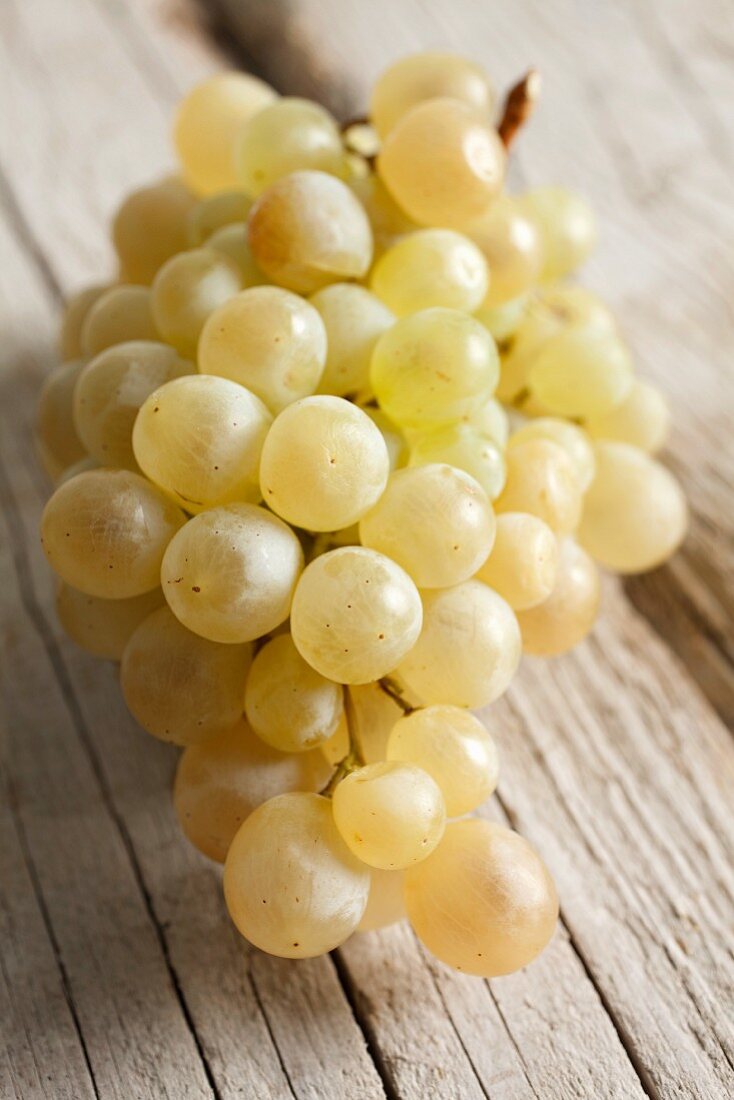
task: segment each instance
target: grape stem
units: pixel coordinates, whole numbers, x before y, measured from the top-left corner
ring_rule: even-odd
[[[379,686],[384,693],[389,696],[402,711],[406,715],[413,713],[416,708],[411,705],[402,697],[403,693],[403,689],[394,680],[389,677],[383,677],[378,682]]]
[[[325,787],[319,793],[325,797],[331,797],[334,791],[343,778],[366,763],[363,754],[359,741],[357,730],[357,719],[354,705],[348,685],[342,685],[343,698],[349,743],[349,751],[341,761],[337,764],[333,773]]]
[[[539,71],[531,68],[526,75],[510,89],[506,97],[501,120],[498,126],[498,133],[506,149],[509,149],[519,131],[525,124],[531,116],[540,93],[541,83],[541,77]]]

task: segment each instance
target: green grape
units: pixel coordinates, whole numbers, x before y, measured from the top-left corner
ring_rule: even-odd
[[[558,565],[558,549],[556,537],[550,527],[541,519],[534,515],[518,512],[507,512],[497,517],[495,542],[491,552],[476,574],[477,578],[499,593],[516,612],[533,607],[549,598],[555,585]]]
[[[378,552],[360,547],[342,547],[318,557],[307,566],[297,586],[291,611],[291,631],[295,645],[309,664],[324,676],[337,682],[355,684],[373,682],[394,669],[414,644],[420,632],[422,617],[421,600],[413,581],[398,565]]]
[[[618,335],[618,329],[616,321],[607,305],[594,293],[587,288],[579,285],[558,283],[540,289],[530,311],[533,316],[546,323],[550,335],[553,330],[558,331],[565,326],[584,327],[612,336]]]
[[[401,319],[381,336],[374,349],[371,368],[371,386],[382,408],[397,425],[424,429],[448,423],[468,414],[492,396],[499,374],[499,362],[496,348],[486,329],[471,317],[457,310],[431,308]]]
[[[398,761],[385,761],[358,768],[339,783],[333,795],[334,820],[341,836],[355,856],[370,866],[385,870],[399,870],[426,858],[441,840],[446,822],[446,809],[441,791],[434,779],[419,767]]]
[[[540,417],[526,423],[512,435],[510,442],[511,447],[533,439],[544,439],[556,443],[565,450],[574,467],[582,494],[587,490],[593,479],[595,471],[595,459],[593,446],[586,432],[579,426],[557,417]]]
[[[268,281],[255,262],[249,244],[247,226],[245,222],[235,222],[215,230],[207,240],[207,247],[214,249],[223,254],[233,261],[239,270],[242,287],[247,288],[263,285]]]
[[[373,508],[361,518],[359,532],[362,545],[379,551],[398,563],[412,578],[420,588],[440,588],[460,583],[473,575],[488,556],[494,539],[495,521],[491,506],[483,489],[473,478],[461,470],[446,464],[433,464],[396,471],[390,476],[385,491]]]
[[[555,580],[551,593],[546,599],[531,608],[517,612],[524,652],[536,656],[550,657],[565,653],[579,643],[593,627],[600,603],[600,581],[599,572],[590,556],[573,539],[567,538],[559,542]]]
[[[685,536],[688,524],[688,512],[685,497],[677,481],[664,467],[642,451],[628,444],[600,441],[596,446],[597,469],[595,478],[584,499],[584,505],[578,537],[582,546],[605,568],[624,574],[644,572],[661,564],[674,554]]]
[[[264,509],[247,502],[209,509],[188,521],[168,545],[161,567],[161,580],[165,596],[175,615],[186,627],[205,638],[223,643],[239,643],[253,640],[274,629],[286,620],[297,580],[303,567],[303,553],[297,537],[285,523]]]
[[[114,218],[112,230],[113,240],[120,264],[122,278],[132,284],[150,284],[161,265],[172,256],[188,247],[188,220],[197,199],[177,180],[166,179],[134,192],[123,201]]]
[[[494,105],[494,91],[482,68],[465,58],[455,54],[443,52],[423,52],[404,57],[393,63],[378,79],[372,89],[369,111],[371,121],[381,137],[385,137],[400,119],[414,106],[427,100],[444,97],[460,101],[488,118]]]
[[[81,332],[88,312],[98,299],[110,288],[108,283],[88,287],[69,298],[65,305],[60,331],[59,342],[59,349],[62,361],[74,360],[82,356]]]
[[[542,279],[548,282],[563,277],[581,265],[595,246],[598,234],[595,216],[588,204],[578,195],[558,187],[544,187],[526,193],[520,200],[522,208],[537,224],[541,239],[543,260]]]
[[[274,748],[284,752],[302,752],[326,742],[336,731],[342,714],[342,691],[340,686],[322,677],[302,658],[288,633],[272,638],[258,653],[248,676],[245,693],[245,712],[252,727],[259,737]]]
[[[317,956],[337,948],[356,929],[366,905],[370,881],[368,869],[348,850],[335,825],[330,800],[314,794],[298,792],[276,796],[256,809],[239,829],[228,851],[224,873],[224,893],[229,914],[242,935],[262,950],[281,957],[304,958]]]
[[[400,718],[391,732],[387,747],[388,760],[412,764],[429,774],[438,786],[444,798],[447,815],[452,818],[473,811],[493,793],[497,785],[499,769],[498,753],[495,742],[479,720],[466,710],[455,706],[437,705],[416,710]]]
[[[230,730],[242,716],[244,687],[252,656],[252,645],[224,645],[205,639],[185,628],[166,605],[152,612],[134,631],[123,653],[120,673],[122,692],[128,707],[141,726],[159,739],[181,745],[192,745]]]
[[[372,260],[373,241],[369,221],[362,205],[344,182],[326,173],[311,170],[295,172],[281,178],[259,197],[249,216],[249,243],[256,263],[273,282],[301,294],[310,294],[331,283],[365,276]]]
[[[442,842],[428,859],[405,872],[405,896],[408,918],[419,939],[438,959],[459,971],[487,978],[510,973],[528,964],[543,950],[553,935],[558,917],[558,900],[553,882],[541,858],[524,838],[496,823],[476,818],[448,823]]]
[[[493,309],[516,299],[531,289],[538,281],[542,264],[542,249],[540,235],[534,222],[524,214],[521,204],[514,198],[504,195],[492,203],[484,217],[467,227],[466,232],[480,249],[489,268],[490,278],[487,295],[483,300],[484,308]]]
[[[195,248],[209,242],[212,235],[219,230],[238,223],[243,224],[247,219],[252,203],[250,197],[240,190],[229,190],[218,192],[202,200],[191,209],[188,221],[188,242],[190,247]]]
[[[146,286],[118,285],[110,288],[99,296],[88,311],[81,330],[81,343],[86,356],[94,356],[114,345],[134,340],[158,340],[158,334],[153,316],[151,292]]]
[[[563,332],[550,339],[535,353],[528,377],[528,383],[535,397],[554,413],[569,417],[589,418],[606,413],[626,398],[633,384],[633,368],[628,350],[619,339],[602,333],[580,329]]]
[[[484,435],[488,436],[496,443],[498,447],[505,448],[509,437],[509,423],[508,414],[500,402],[493,398],[481,405],[466,417],[466,423]]]
[[[375,295],[363,287],[347,283],[334,283],[311,296],[311,303],[319,312],[326,331],[328,348],[325,367],[317,391],[342,396],[366,391],[369,386],[370,361],[377,340],[394,322],[395,316]]]
[[[76,383],[87,361],[79,359],[61,363],[46,378],[38,400],[36,427],[36,439],[39,455],[45,470],[52,480],[56,480],[64,470],[84,458],[86,451],[75,427],[73,415],[73,399]]]
[[[269,747],[255,735],[243,718],[225,733],[188,747],[181,756],[176,774],[173,793],[174,808],[184,834],[200,851],[213,860],[223,863],[231,843],[240,826],[258,806],[277,795],[295,791],[317,791],[328,782],[330,768],[319,751],[291,754],[279,752]]]
[[[236,140],[243,127],[254,115],[276,99],[276,92],[262,81],[248,74],[236,72],[223,72],[215,75],[193,88],[179,105],[174,128],[174,140],[185,178],[194,192],[205,196],[238,186],[234,160]]]
[[[490,280],[488,265],[478,248],[468,237],[449,229],[422,229],[403,237],[386,250],[373,267],[370,278],[371,289],[400,317],[425,309],[438,306],[471,312],[478,308],[486,296]]]
[[[466,472],[480,484],[490,500],[496,499],[502,490],[506,477],[505,460],[502,452],[494,438],[470,423],[456,423],[416,436],[411,440],[409,463],[411,467],[422,466],[437,462],[444,462]]]
[[[403,892],[404,888],[404,874],[400,871],[383,870],[372,868],[370,874],[370,888],[366,907],[357,929],[360,932],[367,932],[387,927],[405,918],[406,914]]]
[[[200,334],[206,321],[213,312],[242,289],[240,270],[236,263],[219,250],[207,247],[194,249],[174,255],[159,270],[152,284],[152,311],[156,327],[162,338],[185,354],[195,357]]]
[[[62,581],[56,590],[56,611],[62,627],[67,635],[79,646],[94,656],[119,662],[130,637],[142,621],[152,612],[164,603],[162,591],[158,588],[138,596],[125,599],[106,599],[90,595],[73,588]]]
[[[404,464],[407,458],[407,446],[405,438],[400,430],[385,414],[378,406],[361,406],[365,413],[379,429],[386,444],[391,472]]]
[[[155,389],[170,380],[189,373],[195,369],[192,363],[182,359],[174,349],[162,343],[141,340],[118,344],[105,350],[85,366],[76,384],[73,407],[75,425],[84,446],[99,464],[136,470],[137,466],[132,443],[133,427],[140,407]]]
[[[235,162],[238,176],[246,192],[253,197],[259,195],[278,179],[298,170],[318,170],[341,177],[345,174],[344,150],[339,129],[332,115],[317,103],[303,98],[284,97],[276,100],[255,115],[242,130],[236,143]]]
[[[261,452],[272,419],[264,404],[250,391],[224,378],[202,375],[189,375],[164,384],[149,395],[138,413],[132,436],[135,457],[143,472],[188,511],[195,513],[216,505],[244,501],[256,502],[260,499],[258,477]]]
[[[665,442],[670,428],[670,409],[662,393],[654,385],[636,379],[624,400],[604,414],[588,419],[584,426],[591,438],[630,444],[648,453],[654,453],[661,449]]]
[[[359,199],[367,214],[373,233],[376,250],[382,251],[400,237],[419,228],[416,223],[399,207],[378,175],[369,171],[367,175],[350,180],[350,187]]]
[[[279,412],[292,402],[314,393],[323,371],[327,353],[326,331],[318,311],[297,295],[278,287],[261,286],[247,289],[229,300],[212,314],[203,329],[199,344],[199,368],[202,373],[222,376],[247,387],[274,412]]]
[[[521,654],[520,632],[512,608],[496,593],[479,581],[471,580],[450,588],[423,593],[423,626],[419,637],[397,668],[398,673],[407,686],[425,702],[448,704],[461,707],[478,708],[495,700],[506,690],[518,666]]]
[[[522,295],[493,308],[485,306],[474,312],[475,318],[485,326],[498,344],[504,344],[515,336],[526,315],[528,304],[528,295]]]
[[[117,599],[138,596],[159,586],[161,563],[166,546],[185,521],[185,515],[162,492],[138,474],[120,470],[95,470],[79,474],[59,487],[46,504],[41,521],[41,539],[46,556],[52,568],[63,581],[85,593],[104,598]]]
[[[340,397],[321,395],[304,399],[291,405],[277,416],[266,438],[261,457],[260,480],[262,495],[267,505],[288,522],[311,531],[332,531],[352,525],[376,502],[385,488],[389,472],[389,459],[386,444],[380,431],[358,407]]]
[[[545,438],[532,438],[510,446],[506,454],[507,478],[504,489],[494,503],[496,512],[527,512],[540,518],[555,532],[563,534],[572,532],[578,525],[581,513],[582,494],[576,470],[566,450],[557,443]]]
[[[466,104],[450,98],[436,98],[417,105],[404,114],[385,139],[377,163],[379,174],[395,200],[412,219],[422,225],[463,229],[485,213],[502,188],[506,162],[505,150],[497,133],[484,115]]]

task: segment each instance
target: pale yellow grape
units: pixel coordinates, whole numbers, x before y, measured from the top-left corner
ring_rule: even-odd
[[[401,565],[420,588],[441,588],[460,583],[473,575],[488,556],[494,539],[495,521],[492,509],[486,494],[477,481],[463,471],[447,464],[431,464],[397,471],[391,474],[384,492],[374,507],[361,518],[359,530],[362,545],[379,551]]]
[[[120,285],[106,290],[94,303],[88,312],[82,327],[81,341],[85,356],[93,356],[112,346],[133,340],[155,340],[159,338],[152,310],[152,297],[149,288],[140,286]]]
[[[300,97],[282,97],[265,107],[254,116],[242,130],[236,143],[235,159],[238,177],[245,191],[252,196],[259,195],[278,179],[295,171],[309,169],[322,171],[340,177],[345,174],[345,154],[339,129],[333,116],[318,103]]]
[[[302,294],[310,294],[331,283],[365,276],[372,260],[373,240],[369,221],[362,205],[347,185],[335,177],[323,172],[309,170],[296,172],[281,178],[259,197],[250,214],[248,228],[250,248],[257,264],[273,282]]]
[[[120,263],[122,279],[133,284],[150,284],[161,265],[170,257],[188,248],[188,220],[197,199],[178,181],[168,179],[133,192],[123,202],[114,218],[112,230],[113,240]]]
[[[435,306],[439,306],[472,312],[479,307],[485,298],[490,280],[489,268],[481,252],[468,237],[449,229],[423,229],[403,237],[384,252],[372,269],[370,283],[372,290],[399,317]]]
[[[492,551],[475,576],[500,594],[516,612],[535,606],[549,597],[555,585],[558,566],[558,545],[553,531],[543,520],[534,515],[518,512],[508,512],[498,516],[496,522],[496,535]]]
[[[137,469],[132,443],[133,427],[140,407],[155,389],[170,380],[192,372],[195,368],[191,362],[183,359],[172,347],[158,342],[140,340],[114,345],[95,357],[83,370],[77,382],[74,397],[74,419],[80,438],[91,455],[102,465]]]
[[[321,955],[339,946],[356,929],[366,905],[370,882],[368,869],[350,852],[335,826],[330,800],[318,795],[300,792],[281,795],[269,800],[251,814],[236,835],[227,854],[224,873],[224,894],[229,913],[241,934],[261,950],[286,958],[305,958]]]
[[[255,262],[249,244],[247,226],[245,222],[235,222],[215,230],[207,240],[207,247],[215,249],[225,255],[235,263],[239,270],[242,287],[247,288],[264,284],[268,281]]]
[[[371,358],[377,340],[396,320],[390,309],[366,288],[350,283],[335,283],[316,292],[311,298],[311,304],[318,310],[325,327],[328,348],[325,367],[319,383],[319,392],[344,396],[368,390]]]
[[[509,421],[507,412],[500,402],[493,398],[481,405],[466,417],[466,422],[482,434],[487,435],[500,447],[506,447],[509,436]]]
[[[401,319],[381,336],[374,349],[371,368],[371,385],[380,405],[391,419],[400,426],[425,429],[447,423],[465,416],[491,397],[499,377],[499,360],[495,344],[486,329],[470,316],[458,310],[431,308]]]
[[[418,53],[404,57],[393,63],[378,79],[372,89],[369,107],[370,120],[383,139],[405,113],[421,102],[439,97],[446,97],[463,102],[488,118],[494,105],[494,91],[483,68],[465,58],[452,53],[435,51]]]
[[[206,244],[214,233],[233,224],[243,224],[246,220],[253,201],[242,190],[227,190],[218,192],[202,200],[193,207],[188,218],[188,242],[191,248]]]
[[[528,512],[539,517],[555,532],[561,534],[572,532],[578,525],[581,513],[582,494],[575,468],[566,450],[557,443],[544,438],[533,438],[509,447],[506,454],[507,478],[503,491],[494,503],[495,512]]]
[[[540,288],[536,299],[529,310],[531,315],[546,322],[548,326],[555,325],[556,329],[566,326],[583,326],[615,336],[618,331],[617,323],[612,312],[599,296],[587,288],[576,284],[557,283]]]
[[[393,423],[379,407],[368,405],[362,406],[365,413],[379,429],[385,442],[388,452],[390,471],[394,470],[398,467],[404,465],[407,458],[407,445],[405,437],[398,427]]]
[[[585,430],[579,426],[557,417],[540,417],[529,421],[513,434],[510,443],[511,447],[532,439],[546,439],[559,445],[566,451],[575,469],[581,491],[585,492],[593,480],[595,469],[594,448]]]
[[[274,750],[257,737],[243,717],[236,725],[224,733],[187,748],[180,758],[173,789],[173,805],[183,832],[196,847],[210,858],[223,863],[232,840],[240,826],[255,808],[276,795],[292,791],[318,791],[329,779],[330,767],[318,750],[304,753],[288,754]]]
[[[367,214],[373,233],[376,250],[382,251],[398,238],[417,229],[417,224],[399,207],[381,179],[375,172],[369,172],[366,176],[350,180],[350,187],[359,199]]]
[[[487,978],[508,974],[528,964],[542,951],[552,937],[558,917],[558,899],[553,881],[538,854],[524,838],[497,823],[474,818],[449,823],[440,845],[429,858],[405,873],[405,895],[408,918],[419,939],[438,959],[460,971]]]
[[[175,615],[189,629],[213,641],[235,643],[253,640],[279,626],[288,616],[294,589],[303,566],[303,553],[298,539],[287,525],[263,508],[248,503],[238,503],[205,511],[191,519],[171,541],[163,558],[161,580],[165,596]]]
[[[505,195],[498,198],[489,208],[483,218],[467,227],[466,231],[481,251],[489,267],[490,277],[487,294],[483,300],[484,308],[495,308],[519,297],[532,288],[538,280],[542,264],[542,246],[539,232],[534,222],[523,213],[522,207],[516,199]]]
[[[389,926],[405,918],[406,914],[404,898],[404,874],[400,871],[382,870],[374,868],[370,872],[370,887],[367,905],[357,928],[359,932],[373,931]]]
[[[522,636],[523,651],[529,654],[546,657],[556,656],[569,650],[579,643],[593,627],[598,611],[601,593],[599,572],[589,554],[572,539],[566,538],[559,542],[556,575],[552,591],[546,599],[532,608],[516,612]]]
[[[242,716],[244,687],[252,656],[252,645],[224,645],[205,639],[185,628],[166,605],[154,611],[134,631],[123,653],[120,673],[122,692],[129,709],[143,728],[160,739],[182,745],[191,745],[231,729]]]
[[[424,702],[448,704],[461,707],[477,708],[495,700],[506,690],[518,666],[521,654],[520,632],[513,611],[503,598],[479,581],[471,580],[450,588],[423,593],[423,627],[418,639],[397,668],[400,677]]]
[[[563,277],[581,265],[596,245],[598,234],[596,219],[593,211],[581,196],[559,187],[545,187],[527,192],[520,201],[523,208],[538,226],[542,245],[542,278],[547,282]]]
[[[623,401],[633,385],[633,370],[630,354],[620,339],[600,333],[580,329],[566,331],[548,340],[534,357],[528,377],[528,383],[534,396],[553,412],[568,417],[588,418],[604,414]]]
[[[688,509],[681,487],[667,469],[642,451],[628,444],[602,441],[596,445],[597,469],[595,479],[586,495],[578,537],[583,547],[604,567],[620,573],[638,573],[655,568],[674,554],[685,536],[688,524]]]
[[[109,284],[101,284],[88,287],[69,298],[65,305],[60,329],[59,342],[59,350],[63,361],[74,360],[82,355],[81,334],[84,322],[89,311],[94,304],[109,288]]]
[[[311,531],[332,531],[349,526],[359,520],[379,498],[385,488],[389,472],[389,457],[382,433],[363,411],[342,398],[320,394],[292,404],[276,417],[263,445],[260,469],[261,491],[266,504],[288,522]]]
[[[333,798],[334,821],[344,841],[355,855],[370,866],[386,870],[399,870],[426,858],[440,841],[446,822],[446,809],[440,788],[429,774],[416,766],[399,761],[386,761],[362,767],[351,773],[337,785]]]
[[[56,609],[59,620],[66,634],[78,645],[96,657],[119,661],[130,637],[143,620],[164,602],[162,591],[158,588],[138,596],[126,599],[105,599],[80,592],[61,581],[56,592]]]
[[[496,499],[504,485],[506,476],[505,461],[502,451],[494,438],[469,423],[456,423],[416,436],[411,440],[409,463],[411,467],[422,466],[437,462],[443,462],[456,467],[471,475],[482,487],[490,500]]]
[[[669,406],[664,396],[653,384],[636,379],[624,400],[606,413],[586,421],[584,426],[591,438],[631,444],[648,453],[654,453],[661,449],[665,442],[669,432],[671,416]]]
[[[462,228],[484,215],[502,187],[506,161],[505,151],[497,132],[484,115],[466,104],[450,98],[435,98],[414,107],[404,115],[385,138],[377,163],[379,173],[391,194],[407,214],[421,225]]]
[[[233,297],[210,316],[201,334],[198,355],[199,368],[202,373],[226,377],[250,389],[274,412],[279,412],[292,402],[312,394],[318,385],[326,361],[327,343],[325,328],[318,311],[297,295],[278,287],[251,287]]]
[[[266,743],[283,752],[302,752],[326,742],[336,731],[343,709],[342,687],[320,676],[301,656],[288,633],[272,638],[258,653],[248,676],[245,693],[245,713],[253,729]]]
[[[466,709],[447,705],[435,705],[416,710],[400,718],[391,732],[387,747],[387,760],[410,763],[425,771],[433,778],[443,794],[447,816],[454,817],[471,812],[491,796],[497,785],[499,770],[498,752],[494,740],[479,720]]]
[[[168,260],[159,270],[152,285],[152,309],[155,325],[162,338],[185,354],[195,357],[200,333],[208,317],[218,308],[242,289],[241,271],[234,261],[217,249],[205,247],[182,252]]]
[[[483,307],[476,311],[474,315],[488,330],[495,340],[501,345],[506,344],[517,332],[526,314],[528,301],[528,295],[522,295],[495,307]]]
[[[44,509],[41,524],[41,539],[46,556],[52,568],[67,584],[91,595],[113,599],[138,596],[157,587],[160,582],[160,566],[166,546],[185,521],[184,513],[158,489],[134,472],[103,469],[81,473],[57,488]]]
[[[62,472],[85,456],[85,448],[77,432],[73,416],[73,399],[76,383],[87,361],[79,359],[62,363],[49,374],[45,381],[38,401],[36,425],[36,437],[40,458],[49,477],[56,480]]]
[[[265,405],[251,392],[227,379],[202,375],[189,375],[168,383],[151,393],[142,406],[135,422],[132,441],[137,462],[149,478],[164,489],[188,511],[195,513],[212,506],[240,501],[258,502],[259,498],[258,473],[262,447],[272,419]]]
[[[100,464],[88,454],[84,457],[65,469],[59,476],[56,483],[57,487],[74,477],[79,473],[85,472],[92,470],[98,469]]]
[[[193,190],[201,195],[209,195],[238,186],[234,157],[236,140],[243,127],[254,115],[276,99],[276,92],[262,81],[251,75],[237,72],[223,72],[209,78],[192,89],[179,105],[175,121],[174,140],[185,178]]]
[[[421,600],[415,584],[399,566],[378,552],[363,547],[342,547],[318,557],[307,566],[297,586],[291,611],[291,630],[294,643],[307,662],[325,677],[341,683],[362,684],[377,680],[395,668],[414,644],[421,630],[422,616]]]
[[[388,739],[393,727],[403,712],[396,702],[383,690],[378,682],[357,685],[352,685],[349,690],[355,713],[355,728],[354,733],[363,761],[368,764],[379,762],[386,758]],[[343,718],[330,739],[322,745],[322,750],[331,764],[338,764],[349,752],[349,735],[346,722]]]

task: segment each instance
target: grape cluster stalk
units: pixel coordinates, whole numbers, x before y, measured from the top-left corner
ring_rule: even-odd
[[[447,965],[490,978],[525,966],[547,945],[557,921],[558,900],[551,876],[534,848],[517,833],[474,814],[496,789],[500,761],[494,734],[474,713],[506,692],[524,654],[554,658],[583,640],[594,624],[600,601],[600,568],[626,574],[652,569],[673,555],[686,533],[687,505],[677,482],[654,455],[665,443],[670,417],[664,396],[639,376],[614,316],[597,295],[569,278],[596,244],[596,219],[583,198],[555,186],[512,193],[505,183],[507,157],[538,97],[540,78],[533,70],[511,90],[501,113],[485,71],[462,56],[428,52],[397,61],[375,82],[366,118],[341,126],[320,104],[284,95],[242,72],[218,74],[192,90],[179,106],[174,126],[177,172],[129,194],[112,220],[117,277],[83,290],[68,303],[60,331],[60,363],[42,387],[37,422],[37,451],[55,487],[42,516],[41,543],[58,580],[58,615],[69,637],[97,657],[119,662],[122,694],[133,716],[151,735],[182,747],[172,800],[184,834],[205,856],[224,864],[224,895],[233,921],[247,941],[277,956],[303,958],[331,951],[353,934],[407,919],[426,948]]]

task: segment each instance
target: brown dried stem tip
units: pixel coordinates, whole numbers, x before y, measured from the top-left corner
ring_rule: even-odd
[[[535,69],[530,69],[523,79],[511,88],[507,95],[501,120],[498,126],[498,133],[506,149],[509,149],[516,135],[532,114],[539,95],[542,81],[539,71]]]

